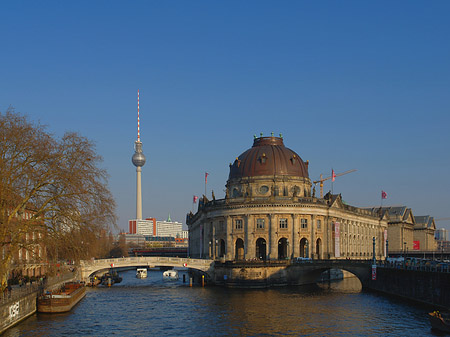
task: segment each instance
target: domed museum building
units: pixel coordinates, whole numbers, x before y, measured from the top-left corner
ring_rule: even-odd
[[[314,259],[371,259],[373,254],[373,238],[375,238],[376,256],[378,260],[385,256],[388,221],[381,213],[374,210],[358,208],[343,203],[340,195],[327,194],[322,198],[316,197],[308,171],[308,161],[304,162],[298,154],[284,145],[284,141],[281,137],[255,137],[252,147],[238,156],[230,166],[229,178],[226,184],[226,195],[224,199],[216,199],[208,200],[205,195],[200,199],[198,211],[187,215],[187,223],[189,231],[189,256],[195,258],[212,258],[224,261],[284,260],[299,257],[308,257]]]

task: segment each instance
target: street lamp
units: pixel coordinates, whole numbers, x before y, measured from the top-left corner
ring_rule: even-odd
[[[214,251],[214,260],[215,260],[218,254],[217,255],[218,245],[218,241],[216,238],[215,242]]]
[[[404,258],[406,258],[406,244],[407,244],[405,240],[404,244],[404,248],[403,252],[404,254]]]
[[[374,236],[373,238],[373,265],[377,264],[376,263],[375,248],[375,240],[376,240]]]
[[[209,241],[209,257],[210,259],[212,254],[211,247],[212,243],[213,242]]]
[[[286,239],[286,252],[285,257],[286,259],[289,255],[289,241],[290,240]]]
[[[388,239],[386,239],[386,258],[390,257],[389,256],[388,245]]]

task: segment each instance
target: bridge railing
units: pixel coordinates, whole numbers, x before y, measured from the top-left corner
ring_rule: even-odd
[[[422,271],[433,272],[446,273],[450,273],[450,263],[433,263],[416,265],[408,262],[409,261],[404,261],[392,262],[384,261],[377,264],[377,268],[378,267],[393,269],[400,269],[407,270]]]
[[[166,257],[156,257],[130,257],[107,259],[85,260],[80,261],[81,267],[92,267],[100,265],[103,266],[107,265],[109,266],[113,265],[114,266],[123,264],[130,263],[130,262],[135,264],[142,263],[143,265],[147,264],[168,263],[179,264],[183,264],[201,266],[207,266],[212,264],[213,260],[197,259],[188,258]]]

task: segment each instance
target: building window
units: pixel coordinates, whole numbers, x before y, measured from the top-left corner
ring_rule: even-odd
[[[220,231],[224,231],[224,221],[219,221],[219,227]]]
[[[284,218],[280,219],[279,220],[279,228],[282,229],[287,229],[288,227],[288,219]]]
[[[321,229],[321,220],[317,220],[317,229]]]
[[[303,229],[307,229],[308,227],[308,220],[306,219],[301,219],[301,228]]]
[[[257,219],[256,225],[257,229],[264,229],[265,227],[265,219]]]
[[[243,228],[243,224],[241,219],[236,219],[235,222],[235,228],[237,229],[241,229]]]

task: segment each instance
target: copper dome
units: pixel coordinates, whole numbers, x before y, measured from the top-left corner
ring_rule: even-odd
[[[283,138],[279,137],[262,137],[254,139],[253,146],[238,157],[230,167],[229,179],[233,179],[245,177],[265,176],[269,175],[278,176],[292,176],[309,178],[307,165],[300,157],[300,156],[290,149],[285,147],[283,142]]]

